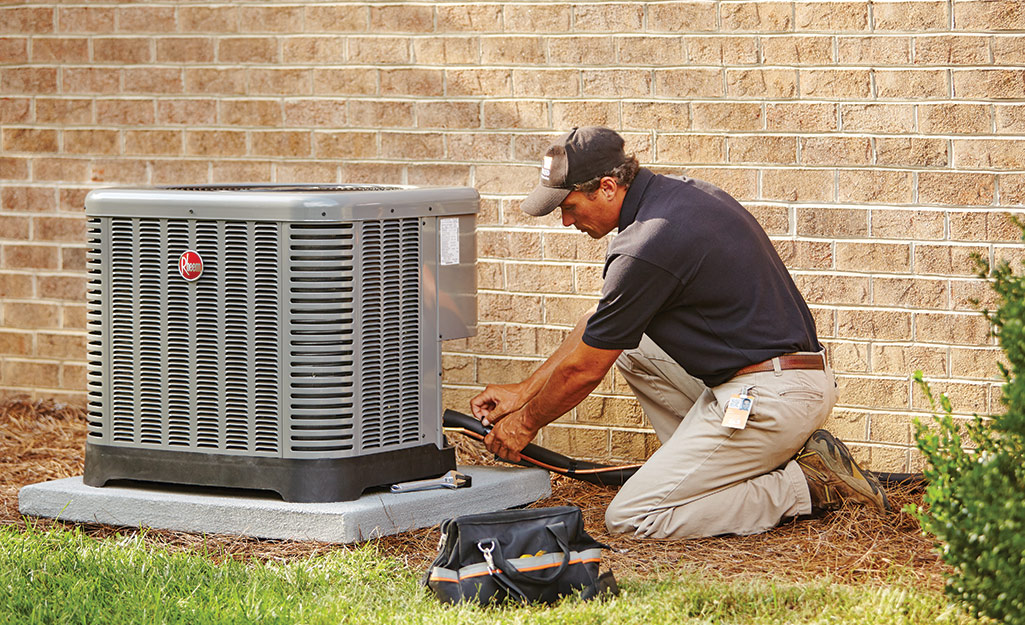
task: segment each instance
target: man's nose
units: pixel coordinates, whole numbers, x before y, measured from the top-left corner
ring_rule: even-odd
[[[569,227],[574,223],[571,215],[570,215],[565,211],[561,211],[562,222],[564,226]]]

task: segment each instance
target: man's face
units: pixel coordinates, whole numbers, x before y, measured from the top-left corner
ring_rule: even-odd
[[[572,226],[596,239],[600,239],[617,227],[619,215],[618,208],[600,189],[590,196],[580,191],[572,191],[559,206],[561,213],[563,226]]]

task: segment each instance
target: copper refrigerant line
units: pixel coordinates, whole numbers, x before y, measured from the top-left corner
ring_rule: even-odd
[[[618,486],[626,482],[643,465],[635,464],[611,466],[574,459],[530,443],[520,453],[523,460],[520,464],[528,463],[561,475],[595,484],[607,486]],[[447,431],[459,433],[482,442],[491,429],[472,416],[452,410],[446,410],[443,415],[443,426]],[[925,482],[922,474],[900,473],[875,473],[876,477],[888,487],[902,486],[917,490],[923,490]]]

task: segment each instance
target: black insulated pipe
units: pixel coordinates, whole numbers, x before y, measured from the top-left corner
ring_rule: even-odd
[[[636,473],[641,464],[610,466],[574,459],[530,443],[520,452],[523,459],[528,463],[568,477],[603,486],[620,486]],[[472,416],[449,409],[443,413],[443,426],[482,442],[491,429]],[[908,488],[914,492],[924,489],[925,481],[922,473],[875,473],[877,479],[889,488],[898,487]]]

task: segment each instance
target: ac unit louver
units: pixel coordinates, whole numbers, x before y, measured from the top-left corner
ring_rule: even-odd
[[[232,185],[161,188],[120,188],[91,191],[86,200],[89,238],[88,369],[88,429],[84,482],[92,487],[122,479],[277,491],[288,502],[355,500],[368,487],[436,476],[455,467],[454,454],[441,433],[441,340],[472,336],[476,331],[475,218],[480,199],[474,189],[331,185]]]

